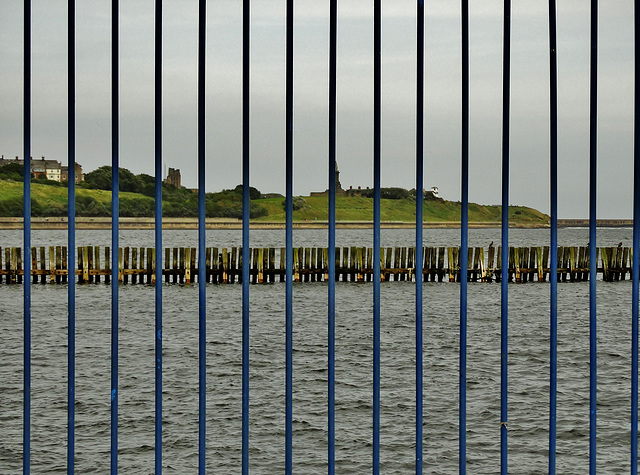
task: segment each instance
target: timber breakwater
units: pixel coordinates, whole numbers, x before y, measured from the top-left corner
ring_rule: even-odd
[[[19,247],[0,247],[0,283],[21,285],[28,274],[33,283],[67,284],[71,275],[77,283],[110,283],[113,275],[123,284],[153,284],[156,278],[156,248],[123,247],[118,249],[116,274],[112,269],[113,258],[109,247],[85,246],[77,248],[77,268],[71,271],[68,267],[68,249],[64,246],[32,247],[30,263],[23,263],[23,250]],[[545,282],[549,280],[551,252],[549,246],[539,247],[509,247],[508,277],[511,282]],[[243,253],[239,247],[224,248],[207,247],[204,258],[206,283],[236,283],[242,281]],[[423,247],[423,278],[425,282],[460,282],[461,277],[460,247]],[[373,249],[365,247],[335,247],[335,280],[346,282],[370,282],[373,277]],[[249,277],[252,283],[273,283],[286,281],[285,248],[249,248]],[[163,266],[161,274],[164,282],[183,284],[196,282],[199,275],[197,249],[192,247],[165,248],[162,257]],[[321,282],[329,280],[328,248],[309,248],[295,247],[293,251],[293,280],[297,282]],[[416,249],[412,247],[383,247],[380,251],[381,281],[414,281],[416,272]],[[501,278],[501,247],[468,248],[467,280],[471,282],[499,282]],[[608,282],[624,280],[632,277],[632,249],[620,246],[596,248],[598,276]],[[579,282],[589,280],[589,247],[557,247],[558,282]]]

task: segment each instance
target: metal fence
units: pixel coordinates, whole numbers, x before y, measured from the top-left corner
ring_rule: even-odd
[[[336,201],[335,165],[336,161],[337,0],[330,0],[329,103],[329,156],[326,162],[329,182],[327,335],[327,473],[335,473],[335,255]],[[379,473],[380,426],[380,158],[381,158],[381,0],[374,0],[373,427],[372,472]],[[551,202],[549,473],[556,473],[556,392],[557,392],[557,67],[556,67],[556,0],[549,0],[550,59],[550,200]],[[285,410],[286,472],[292,473],[293,305],[292,269],[293,128],[293,26],[294,0],[286,0],[286,403]],[[590,473],[595,473],[595,443],[596,443],[596,136],[597,126],[598,1],[591,0],[590,219],[590,412],[589,456]],[[416,264],[418,267],[415,274],[415,473],[423,473],[422,206],[419,199],[416,206]],[[206,0],[199,0],[199,46],[198,46],[198,218],[199,273],[205,273],[205,93]],[[469,0],[462,0],[462,166],[461,273],[467,273],[469,136]],[[155,249],[162,249],[162,0],[155,0]],[[68,2],[68,249],[75,249],[75,1]],[[508,262],[509,218],[510,0],[504,2],[503,125],[502,125],[502,262]],[[242,249],[249,249],[249,167],[250,167],[249,119],[250,0],[243,0],[242,148],[243,192]],[[156,252],[155,309],[155,473],[162,473],[162,252]],[[112,216],[119,216],[119,0],[112,0]],[[113,252],[111,285],[111,473],[116,473],[118,461],[118,253]],[[249,473],[249,259],[242,261],[242,473]],[[466,473],[467,281],[461,278],[459,303],[459,473]],[[23,426],[23,473],[30,473],[30,439],[31,439],[31,279],[24,279],[24,426]],[[424,30],[425,6],[423,0],[417,0],[416,189],[423,189]],[[508,433],[507,393],[508,267],[503,265],[501,279],[501,473],[507,473]],[[68,474],[74,472],[74,450],[75,450],[75,285],[68,285]],[[206,367],[205,368],[206,318],[205,279],[201,274],[199,279],[199,473],[205,472]],[[631,393],[631,473],[637,473],[637,429],[638,429],[638,272],[633,272]],[[24,0],[24,157],[31,157],[31,0]],[[640,245],[640,160],[637,129],[634,131],[634,195],[633,270],[639,267]],[[29,161],[24,159],[24,262],[31,262],[31,198]],[[118,249],[119,222],[115,219],[112,226],[112,249]],[[638,86],[638,38],[635,42],[636,91]],[[76,268],[74,252],[69,253],[68,269]],[[634,114],[638,115],[638,99],[634,98]],[[636,1],[634,25],[639,25]]]

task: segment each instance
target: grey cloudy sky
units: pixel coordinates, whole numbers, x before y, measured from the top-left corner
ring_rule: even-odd
[[[510,202],[549,211],[549,54],[547,1],[513,1],[512,9],[511,159]],[[599,98],[598,217],[630,218],[632,210],[633,132],[633,2],[629,0],[601,0],[599,15]],[[438,186],[444,199],[460,200],[461,72],[460,3],[449,0],[426,1],[425,56],[425,186]],[[581,0],[561,0],[558,6],[559,136],[559,216],[588,217],[589,111],[589,4]],[[373,118],[373,1],[342,0],[338,1],[338,161],[343,187],[372,186]],[[242,1],[220,0],[207,4],[207,192],[231,187],[241,182],[241,95]],[[252,0],[251,7],[251,184],[264,192],[284,193],[285,143],[284,79],[285,0]],[[304,0],[295,4],[294,194],[327,189],[328,125],[328,0]],[[501,199],[502,1],[484,0],[470,3],[470,201],[497,205]],[[383,1],[382,61],[383,91],[382,186],[415,187],[415,0]],[[181,169],[185,186],[196,186],[197,140],[197,0],[165,0],[164,5],[164,166]],[[120,164],[136,173],[154,174],[153,72],[154,0],[120,1]],[[105,0],[77,1],[77,159],[87,171],[111,163],[110,2]],[[32,155],[67,162],[67,0],[33,0]],[[0,0],[0,153],[7,157],[22,156],[23,112],[23,13],[21,0]]]

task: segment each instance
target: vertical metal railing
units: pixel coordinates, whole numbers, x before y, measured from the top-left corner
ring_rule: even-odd
[[[640,82],[640,38],[638,34],[640,23],[640,12],[636,1],[634,11],[634,86],[634,124],[633,187],[633,228],[632,287],[632,342],[631,346],[632,352],[631,377],[631,412],[630,416],[631,424],[630,450],[631,474],[636,475],[638,471],[638,388],[639,318],[639,304],[640,296],[639,285],[640,281],[638,269],[640,268],[640,127],[638,123],[638,117],[640,117],[640,96],[639,92]]]
[[[199,24],[198,35],[198,153],[198,228],[199,264],[199,272],[203,272],[204,268],[202,260],[205,246],[204,200],[205,184],[204,178],[206,145],[205,143],[206,137],[205,119],[206,115],[205,97],[206,47],[206,0],[200,0],[198,19]],[[199,344],[198,348],[199,362],[199,387],[198,391],[199,408],[198,413],[199,417],[198,428],[199,433],[198,464],[198,473],[202,474],[206,473],[206,299],[203,274],[199,274]]]
[[[374,47],[373,51],[374,75],[374,131],[373,164],[374,202],[373,225],[373,351],[373,471],[374,475],[379,473],[380,457],[380,269],[380,259],[381,181],[381,0],[374,0]]]
[[[68,249],[75,249],[75,181],[76,177],[75,168],[75,25],[75,0],[69,0],[68,9],[68,138],[68,212],[67,216],[68,230]],[[76,299],[75,290],[75,271],[73,276],[68,276],[68,393],[67,400],[68,406],[67,429],[67,471],[69,475],[73,474],[75,469],[75,342],[76,320],[75,303]],[[75,252],[68,252],[68,270],[75,270]]]
[[[250,210],[250,61],[250,0],[243,0],[242,42],[242,186],[243,190],[242,197],[242,253],[243,257],[242,264],[242,471],[243,475],[249,475],[249,371],[250,359],[249,355],[250,333],[249,329],[250,317],[249,293],[250,265],[249,247],[250,243],[249,229]]]
[[[558,178],[557,121],[558,117],[557,102],[557,56],[556,17],[556,0],[549,0],[549,15],[550,79],[550,224],[550,247],[551,251],[550,274],[550,358],[549,429],[549,455],[548,470],[550,475],[555,474],[556,468],[556,431],[557,399],[557,334],[558,330],[557,313],[557,288],[558,280],[557,271],[558,223],[557,217],[558,211]]]
[[[509,234],[509,176],[510,164],[509,159],[510,135],[510,82],[511,0],[504,0],[504,15],[503,60],[503,92],[502,115],[502,199],[501,240],[502,262],[508,262]],[[508,471],[507,433],[508,429],[508,281],[507,266],[503,265],[501,280],[501,387],[500,444],[501,474],[506,475]]]
[[[293,473],[292,453],[293,449],[293,355],[293,206],[293,66],[294,54],[293,45],[294,9],[293,0],[287,0],[286,7],[286,92],[285,118],[286,178],[286,228],[285,232],[286,248],[285,265],[286,269],[285,322],[285,439],[285,473],[289,475]]]
[[[467,383],[467,281],[468,259],[468,200],[469,154],[469,19],[468,0],[462,0],[461,20],[462,24],[462,108],[461,115],[462,119],[461,154],[461,244],[460,255],[460,291],[459,370],[459,470],[460,474],[466,473],[466,411],[467,393],[466,389]]]
[[[327,442],[328,474],[333,475],[335,471],[335,309],[336,265],[335,261],[336,229],[336,122],[337,100],[337,0],[330,0],[329,65],[329,95],[328,99],[329,121],[328,139],[329,145],[328,156],[328,175],[329,189],[328,212],[328,267],[329,277],[328,288],[327,349],[328,360],[327,387]]]
[[[590,88],[590,129],[589,206],[589,235],[590,257],[589,294],[589,315],[590,365],[590,407],[589,412],[590,416],[589,443],[589,468],[590,474],[595,475],[596,471],[596,439],[597,409],[597,318],[596,305],[597,245],[596,239],[597,215],[596,208],[597,186],[597,75],[598,63],[597,59],[598,39],[598,0],[591,0],[591,27]]]
[[[328,273],[327,349],[328,353],[327,393],[327,469],[331,475],[335,470],[335,296],[337,40],[337,0],[330,0],[329,30]],[[75,254],[76,230],[75,223],[76,173],[75,166],[76,28],[75,1],[68,1],[68,237],[68,346],[67,473],[75,473],[75,339],[76,323]],[[373,37],[374,93],[373,149],[374,193],[373,235],[373,320],[372,473],[380,472],[380,335],[381,317],[380,288],[381,101],[382,0],[375,0]],[[118,466],[119,184],[119,1],[112,0],[111,36],[112,160],[111,365],[110,470],[117,474]],[[294,0],[286,0],[286,305],[285,410],[285,473],[293,473],[293,161],[293,76]],[[249,473],[249,330],[250,106],[250,0],[243,0],[242,161],[242,473]],[[206,244],[205,199],[206,155],[205,138],[206,0],[199,0],[198,87],[198,162],[199,396],[199,432],[198,473],[206,473]],[[461,0],[462,51],[461,244],[460,254],[459,473],[466,473],[466,431],[469,142],[469,23],[468,0]],[[550,96],[550,209],[551,218],[550,315],[549,473],[556,472],[557,341],[558,147],[556,2],[549,0]],[[589,406],[589,473],[596,472],[597,312],[596,299],[597,103],[598,1],[591,0],[589,240],[590,401]],[[162,313],[162,128],[162,0],[155,1],[155,194],[155,473],[162,473]],[[640,134],[637,119],[640,109],[638,94],[640,54],[637,34],[635,39],[634,154],[631,402],[631,473],[637,473],[638,414],[638,368],[640,233]],[[423,203],[416,199],[415,336],[416,340],[415,473],[423,473],[423,320]],[[23,242],[25,270],[31,262],[31,1],[24,0],[24,135]],[[511,1],[504,0],[504,24],[502,138],[502,263],[508,262],[509,224],[509,166]],[[24,275],[23,396],[23,473],[30,473],[31,427],[31,280],[27,271]],[[424,1],[417,0],[416,123],[416,190],[419,195],[424,186]],[[508,267],[501,266],[501,406],[500,422],[501,473],[507,473],[508,345]],[[639,12],[634,10],[634,27],[637,32]]]
[[[163,327],[162,316],[162,279],[163,275],[162,270],[162,185],[162,55],[162,23],[163,19],[162,0],[156,0],[155,5],[155,92],[154,103],[155,147],[155,220],[154,224],[155,250],[155,372],[155,474],[160,475],[162,471],[162,350],[162,331]]]
[[[634,11],[634,29],[635,33],[634,44],[634,136],[633,175],[633,228],[632,287],[632,341],[631,345],[632,353],[631,376],[631,412],[630,416],[631,424],[630,450],[631,474],[636,475],[638,471],[638,388],[639,318],[639,304],[640,296],[639,285],[640,281],[638,269],[640,268],[640,127],[638,123],[638,117],[640,117],[640,96],[639,92],[640,82],[640,39],[638,32],[640,25],[640,11],[636,1]]]
[[[415,371],[416,375],[415,442],[416,446],[415,455],[415,467],[416,475],[422,474],[423,458],[423,266],[424,262],[423,251],[423,232],[424,148],[424,0],[417,0],[417,43],[416,48],[417,54],[416,77],[416,270],[415,277],[416,333],[416,364]]]
[[[31,237],[31,172],[30,168],[31,146],[31,0],[25,0],[24,5],[24,170],[23,193],[23,214],[24,218],[23,235],[25,258],[24,263],[30,263]],[[23,345],[24,363],[23,383],[24,387],[23,408],[23,473],[30,473],[31,408],[31,280],[27,277],[24,281],[23,299],[24,337]]]
[[[111,304],[111,455],[111,474],[117,474],[118,438],[118,376],[119,298],[119,259],[117,250],[119,249],[119,0],[112,0],[112,118],[112,204],[111,208],[112,224],[112,255]]]

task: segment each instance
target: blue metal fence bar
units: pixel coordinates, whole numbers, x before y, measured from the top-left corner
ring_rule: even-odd
[[[373,263],[374,267],[373,282],[373,474],[379,474],[380,424],[380,269],[380,223],[381,217],[380,213],[381,161],[381,0],[374,0],[374,150],[374,168],[374,208],[373,219],[374,223],[373,238]]]
[[[119,65],[118,61],[119,51],[119,0],[112,0],[112,210],[112,260],[111,303],[111,474],[117,474],[118,433],[118,336],[119,314],[118,268],[119,230]]]
[[[286,300],[285,331],[286,335],[285,362],[286,383],[285,392],[285,474],[292,475],[292,419],[293,405],[292,401],[293,387],[293,355],[292,351],[293,341],[293,252],[293,206],[292,202],[293,196],[293,45],[293,30],[294,4],[293,0],[287,0],[286,9],[286,122],[286,233]]]
[[[328,414],[327,418],[328,474],[333,475],[335,471],[335,280],[336,276],[335,249],[336,227],[336,136],[337,60],[337,0],[330,0],[330,34],[329,57],[329,144],[329,162],[328,167],[329,171],[328,228],[328,271],[329,275],[328,290],[328,332],[327,339],[328,351],[327,398]]]
[[[630,448],[631,474],[636,475],[638,470],[638,392],[639,314],[639,304],[640,296],[639,285],[640,281],[638,270],[640,266],[640,128],[638,122],[640,115],[640,97],[639,93],[640,81],[640,41],[638,28],[640,20],[640,12],[636,4],[634,11],[634,30],[635,34],[634,43],[634,139],[634,180],[633,203],[633,240],[632,285],[632,350],[631,385],[631,441]]]
[[[23,235],[25,258],[25,270],[30,262],[31,234],[31,172],[30,167],[31,159],[31,0],[25,0],[24,5],[24,133],[24,165],[23,198]],[[23,353],[24,364],[23,383],[23,473],[30,474],[30,445],[31,423],[31,281],[25,272],[23,294],[24,344]]]
[[[466,473],[466,416],[467,342],[467,285],[468,231],[468,169],[469,165],[468,156],[469,132],[469,33],[468,0],[462,0],[462,131],[461,170],[462,174],[461,227],[460,274],[460,334],[459,405],[459,470],[461,474]]]
[[[248,475],[249,471],[249,346],[250,341],[249,324],[250,311],[249,306],[249,267],[250,263],[249,248],[250,189],[249,171],[250,159],[250,26],[250,0],[243,0],[243,43],[242,66],[242,137],[243,143],[242,166],[242,182],[243,186],[242,205],[242,304],[242,471],[243,475]]]
[[[201,273],[204,269],[202,258],[204,252],[204,213],[205,209],[204,194],[205,131],[205,81],[206,59],[206,0],[199,0],[199,32],[198,55],[198,231],[199,253],[199,365],[199,445],[198,453],[199,457],[199,474],[206,474],[206,338],[206,310],[205,279]]]
[[[557,64],[556,4],[555,0],[549,0],[549,27],[550,49],[550,184],[551,244],[550,287],[550,383],[549,406],[549,452],[548,471],[550,475],[556,474],[556,418],[557,396],[557,258],[558,236],[557,208],[558,200],[557,137]]]
[[[502,212],[501,239],[502,263],[508,263],[509,233],[509,175],[510,163],[509,159],[510,143],[510,49],[511,11],[511,0],[504,0],[503,76],[502,142]],[[502,264],[501,275],[501,413],[500,417],[501,467],[501,473],[506,475],[508,471],[508,454],[507,450],[508,436],[507,430],[508,416],[508,266]]]
[[[635,34],[634,43],[634,163],[633,219],[633,246],[632,279],[632,347],[631,388],[631,441],[630,448],[631,474],[636,475],[638,470],[638,370],[639,306],[640,294],[639,290],[640,242],[640,128],[637,121],[640,116],[640,98],[638,90],[640,86],[640,43],[639,32],[640,12],[636,4],[634,11],[634,30]]]
[[[423,456],[423,300],[423,216],[424,198],[423,194],[424,186],[424,70],[424,0],[417,0],[417,71],[416,104],[416,240],[416,294],[415,298],[416,312],[416,397],[415,420],[416,436],[415,471],[417,475],[422,474]]]
[[[155,139],[155,270],[155,475],[162,474],[162,325],[162,244],[162,12],[162,0],[156,0],[155,11]]]
[[[596,435],[597,381],[597,334],[596,299],[596,274],[597,270],[596,239],[597,151],[597,57],[598,35],[598,0],[591,0],[591,53],[590,76],[590,167],[589,220],[590,272],[589,278],[590,340],[590,415],[589,456],[589,468],[592,475],[596,474]]]
[[[75,216],[76,212],[75,203],[75,123],[76,119],[75,112],[75,0],[69,0],[68,5],[68,173],[67,178],[68,194],[68,249],[75,249]],[[75,252],[68,252],[68,288],[68,384],[67,439],[67,473],[70,475],[74,474],[75,460],[75,330],[76,326],[75,291]]]

